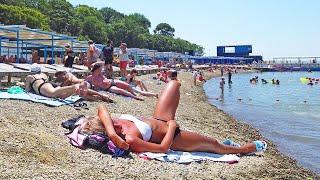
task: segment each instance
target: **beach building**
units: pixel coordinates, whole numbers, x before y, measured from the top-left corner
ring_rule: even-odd
[[[252,45],[230,45],[226,46],[217,46],[217,56],[222,57],[239,57],[247,59],[242,63],[246,64],[250,64],[254,62],[261,62],[263,61],[263,57],[260,55],[250,55],[252,52]]]
[[[252,54],[252,45],[237,45],[235,46],[217,46],[217,56],[192,56],[188,57],[193,63],[198,64],[250,64],[260,62],[264,61],[263,60],[262,56],[258,55],[250,55],[251,52]]]

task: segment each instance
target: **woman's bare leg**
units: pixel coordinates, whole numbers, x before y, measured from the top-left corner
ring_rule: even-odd
[[[100,93],[96,91],[89,89],[88,90],[87,95],[83,96],[90,99],[91,98],[93,100],[100,100],[108,102],[112,101],[108,95],[106,94]]]
[[[158,97],[158,94],[150,92],[138,90],[137,88],[132,88],[134,92],[140,93],[141,95],[149,97]]]
[[[143,91],[148,91],[145,85],[142,81],[138,80],[136,81],[139,86],[142,90]]]
[[[46,97],[57,98],[63,98],[63,99],[72,95],[75,94],[76,88],[76,86],[75,85],[71,86],[59,87],[54,88],[50,83],[47,83],[42,86],[40,90],[42,92],[40,93],[46,96]]]
[[[133,90],[131,86],[127,83],[119,80],[114,80],[115,83],[117,88],[119,88],[125,90],[129,92],[133,95],[136,96],[136,95]]]
[[[211,152],[213,153],[222,154],[235,154],[239,153],[242,154],[246,154],[254,152],[256,152],[256,145],[253,143],[249,143],[240,147],[235,147],[223,144],[218,142],[216,139],[207,137],[194,132],[185,131],[181,131],[174,140],[172,145],[171,148],[172,150],[187,151]]]
[[[135,95],[134,95],[131,93],[123,89],[118,88],[118,87],[113,86],[107,91],[111,91],[110,92],[125,96],[131,97],[138,100],[142,100],[144,99],[139,97]]]
[[[166,86],[162,92],[157,103],[155,110],[153,114],[153,118],[158,119],[165,121],[174,120],[175,118],[176,111],[179,103],[180,96],[180,92],[179,87],[180,89],[180,83],[177,81],[170,81]]]

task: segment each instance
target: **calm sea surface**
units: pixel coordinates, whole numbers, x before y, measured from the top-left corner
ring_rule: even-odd
[[[223,93],[219,86],[220,78],[214,78],[208,81],[204,87],[206,94],[210,103],[225,111],[237,119],[252,125],[258,128],[264,136],[273,141],[278,146],[281,151],[297,160],[299,164],[320,174],[320,84],[312,86],[308,86],[300,81],[300,77],[309,77],[320,78],[320,72],[314,72],[310,73],[306,72],[269,72],[267,73],[239,74],[233,74],[232,79],[233,83],[229,86],[227,82],[227,77],[225,77],[226,81]],[[250,84],[249,79],[257,75],[260,79],[256,85]],[[270,82],[272,78],[280,80],[280,85],[274,85]],[[261,78],[268,80],[268,84],[261,84]]]

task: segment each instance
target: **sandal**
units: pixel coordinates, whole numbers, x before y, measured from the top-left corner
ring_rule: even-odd
[[[225,145],[236,147],[240,147],[241,145],[237,143],[236,143],[233,141],[229,139],[227,139],[222,143]]]
[[[267,143],[264,141],[263,141],[258,140],[253,142],[256,146],[256,152],[259,153],[264,153],[262,152],[266,151],[267,147]]]

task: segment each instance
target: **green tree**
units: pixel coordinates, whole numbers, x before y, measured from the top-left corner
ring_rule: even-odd
[[[0,0],[0,4],[4,5],[5,3],[5,5],[18,6],[25,6],[25,1],[23,0]]]
[[[139,35],[142,34],[148,33],[148,30],[141,26],[134,20],[126,17],[122,19],[114,22],[110,24],[111,31],[114,32],[108,37],[113,40],[115,44],[119,44],[121,42],[125,42],[131,47],[141,47],[140,44],[141,43],[138,38]]]
[[[103,8],[99,10],[101,14],[102,15],[104,20],[107,24],[117,20],[119,20],[125,17],[125,15],[109,7],[104,7],[106,8]]]
[[[46,9],[48,4],[47,1],[48,0],[0,0],[0,4],[4,4],[13,6],[26,7],[32,8],[37,10],[43,13]]]
[[[138,25],[144,27],[145,29],[149,29],[151,27],[151,23],[144,15],[137,13],[133,13],[135,14],[130,14],[127,18],[131,19],[136,22],[137,22]]]
[[[157,25],[154,31],[155,34],[159,34],[167,36],[174,36],[175,29],[173,27],[166,23],[161,23]]]
[[[46,30],[49,30],[48,18],[40,12],[36,10],[24,7],[12,6],[0,4],[0,22],[10,25],[13,24],[24,24],[31,28],[38,28]]]
[[[97,43],[105,43],[107,40],[107,29],[104,22],[99,20],[96,16],[90,16],[84,18],[83,26],[82,30],[81,35],[86,37],[92,40]]]
[[[75,12],[78,19],[79,18],[82,22],[85,18],[86,17],[93,16],[97,17],[97,18],[99,21],[104,20],[102,15],[100,11],[99,11],[95,8],[87,6],[88,5],[80,5],[75,8]]]
[[[75,13],[73,7],[70,3],[65,0],[49,0],[48,3],[48,7],[49,7],[46,12],[46,14],[50,19],[50,25],[51,29],[59,33],[66,33],[75,30],[70,30],[70,28],[74,28],[74,24],[71,24],[76,22],[72,21],[74,19]]]

